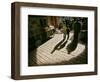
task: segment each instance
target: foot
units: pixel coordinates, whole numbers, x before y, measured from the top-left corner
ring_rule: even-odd
[[[69,55],[71,52],[68,52]]]

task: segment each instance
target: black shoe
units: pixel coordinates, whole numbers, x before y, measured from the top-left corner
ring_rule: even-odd
[[[70,54],[70,52],[67,53]]]

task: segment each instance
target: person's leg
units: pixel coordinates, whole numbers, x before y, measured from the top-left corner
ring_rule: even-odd
[[[64,48],[68,41],[67,40],[57,49],[59,50],[63,48]]]
[[[69,38],[69,32],[67,35],[67,41]]]
[[[66,38],[66,33],[64,33],[63,36],[63,40],[67,39]]]
[[[66,39],[66,35],[64,33],[63,37],[63,41],[62,39],[54,48],[51,53],[52,54],[57,48],[58,50],[58,48],[64,41]]]
[[[66,34],[64,34],[64,36],[63,36],[63,40],[65,40],[65,42],[63,41],[60,46],[59,48],[57,48],[59,50],[63,48],[64,48],[67,42],[67,40],[65,40],[66,39]],[[63,42],[64,42],[64,43]],[[63,43],[63,44],[62,44]]]

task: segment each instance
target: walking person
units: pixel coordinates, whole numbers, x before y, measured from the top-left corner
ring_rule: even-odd
[[[70,28],[68,24],[66,31],[67,33],[67,41],[69,38],[70,32]]]
[[[69,54],[75,50],[77,46],[78,42],[79,32],[80,34],[81,25],[76,17],[75,19],[74,17],[74,21],[75,21],[72,26],[73,28],[74,33],[72,42],[69,44],[68,45],[66,49],[67,49],[68,53]]]
[[[68,41],[70,34],[70,28],[68,24],[66,30],[64,33],[63,38],[65,39],[64,43],[62,43],[58,49],[59,50],[63,48],[64,48]],[[66,41],[66,37],[67,35],[67,39]]]

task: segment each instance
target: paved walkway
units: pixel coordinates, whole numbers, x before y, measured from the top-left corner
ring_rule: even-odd
[[[53,38],[43,44],[39,47],[37,49],[36,55],[37,54],[36,56],[37,60],[36,59],[37,63],[36,61],[37,65],[41,65],[56,64],[60,64],[62,62],[66,62],[73,58],[78,56],[80,53],[84,51],[85,47],[85,46],[79,43],[76,49],[76,50],[69,54],[67,54],[66,46],[71,42],[70,38],[71,38],[73,34],[71,32],[69,40],[64,48],[63,48],[59,50],[55,50],[54,53],[51,54],[52,51],[57,44],[58,43],[63,39],[63,34],[55,34]],[[67,37],[66,38],[67,40]],[[34,58],[33,59],[34,61]]]

